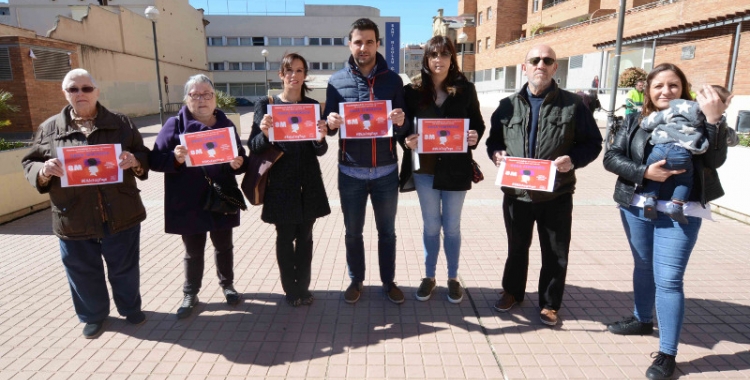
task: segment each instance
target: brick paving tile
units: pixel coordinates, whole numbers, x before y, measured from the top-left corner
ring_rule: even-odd
[[[182,299],[183,249],[180,237],[163,233],[163,174],[152,172],[148,181],[138,183],[148,215],[141,232],[141,290],[147,322],[139,327],[130,325],[112,308],[103,333],[97,340],[83,340],[59,257],[59,243],[50,230],[48,209],[0,226],[0,373],[0,378],[101,379],[219,379],[242,378],[335,379],[390,378],[403,379],[642,378],[658,345],[658,335],[622,337],[606,333],[605,324],[632,314],[632,257],[621,226],[619,214],[611,199],[615,177],[603,169],[600,159],[576,173],[579,181],[576,189],[569,272],[560,325],[550,329],[540,323],[536,288],[540,266],[540,249],[536,237],[531,246],[526,300],[505,314],[491,309],[499,296],[507,243],[503,226],[501,193],[493,184],[496,174],[481,145],[474,156],[488,178],[468,192],[464,208],[460,278],[466,289],[466,298],[459,306],[446,302],[445,258],[438,259],[438,290],[429,302],[418,302],[413,297],[424,274],[419,203],[415,193],[400,193],[396,225],[397,237],[396,280],[407,298],[400,307],[387,301],[380,287],[377,254],[377,234],[371,209],[367,211],[364,238],[367,252],[365,290],[356,305],[344,304],[341,295],[349,284],[345,256],[344,231],[337,186],[336,138],[327,138],[332,151],[319,159],[333,213],[316,221],[311,289],[317,299],[313,305],[293,309],[283,301],[275,255],[275,230],[260,220],[260,206],[241,213],[241,225],[234,230],[235,258],[235,285],[244,297],[239,306],[227,307],[215,278],[215,263],[207,257],[200,303],[190,318],[177,321],[174,314]],[[750,266],[745,254],[750,227],[717,214],[714,222],[704,223],[685,278],[686,318],[678,355],[678,373],[685,378],[750,378],[750,294],[736,284],[746,282]],[[153,124],[154,117],[135,118],[149,147],[161,127]],[[241,121],[249,133],[252,114],[244,113]],[[487,118],[493,110],[485,107],[482,112]],[[32,301],[28,299],[29,291],[38,296]],[[214,251],[209,240],[205,252]]]

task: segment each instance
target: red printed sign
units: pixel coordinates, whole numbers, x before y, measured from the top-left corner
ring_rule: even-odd
[[[122,182],[123,173],[118,164],[118,159],[121,153],[121,144],[104,144],[102,145],[93,145],[69,147],[57,147],[57,154],[63,166],[65,174],[61,179],[61,186],[65,187],[97,185]]]
[[[419,153],[456,153],[467,152],[468,146],[467,135],[469,128],[469,119],[419,119],[417,129],[419,136],[417,151]]]
[[[317,122],[320,118],[319,104],[294,104],[272,105],[268,105],[267,113],[273,117],[273,126],[269,131],[269,141],[290,141],[317,140],[321,137],[317,128]]]
[[[506,157],[500,168],[495,184],[501,186],[523,189],[534,190],[549,192],[553,191],[556,173],[556,168],[552,161],[545,160],[511,157]]]
[[[235,131],[234,127],[228,127],[180,135],[181,144],[187,148],[188,154],[186,161],[187,166],[204,166],[223,163],[230,162],[237,156],[238,152],[235,137]]]
[[[392,109],[391,100],[383,101],[351,102],[339,104],[339,112],[345,122],[341,126],[341,138],[364,138],[391,137],[393,133],[392,121],[387,117]]]

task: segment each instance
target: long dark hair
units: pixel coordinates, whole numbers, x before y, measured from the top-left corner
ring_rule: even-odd
[[[437,94],[429,67],[429,63],[432,53],[441,53],[448,52],[451,56],[449,70],[446,79],[442,82],[441,87],[444,91],[450,94],[454,94],[461,90],[461,85],[465,84],[468,80],[458,68],[457,55],[454,45],[450,39],[444,36],[435,36],[428,41],[425,45],[421,71],[421,83],[414,87],[422,93],[421,105],[428,105],[436,100]]]
[[[683,71],[675,65],[670,63],[662,63],[651,70],[646,79],[646,85],[644,91],[644,103],[641,115],[645,117],[649,115],[653,112],[658,111],[650,97],[650,91],[653,79],[662,72],[667,71],[673,71],[678,77],[682,85],[682,91],[679,98],[686,100],[693,100],[689,90],[689,83]]]
[[[304,74],[303,83],[301,88],[302,92],[302,95],[304,95],[310,91],[311,91],[307,85],[306,81],[308,73],[308,64],[305,58],[297,53],[286,53],[282,59],[279,68],[279,74],[284,76],[286,72],[292,70],[291,66],[294,60],[300,60],[303,65],[304,69]]]

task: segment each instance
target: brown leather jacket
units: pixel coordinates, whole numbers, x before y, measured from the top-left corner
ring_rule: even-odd
[[[122,150],[133,153],[140,163],[143,170],[138,178],[144,181],[148,176],[148,149],[144,146],[142,137],[129,118],[123,115],[111,112],[97,103],[98,112],[95,122],[96,129],[87,137],[81,132],[71,128],[70,114],[71,106],[66,106],[61,113],[50,118],[41,124],[35,136],[31,150],[22,160],[27,179],[35,189],[41,193],[49,193],[51,203],[53,231],[60,239],[79,240],[104,237],[104,223],[106,222],[110,233],[117,233],[132,227],[146,219],[146,212],[137,187],[133,170],[124,170],[123,183],[62,188],[60,178],[55,176],[43,186],[39,185],[38,176],[46,160],[57,157],[57,147],[105,144],[121,144]]]

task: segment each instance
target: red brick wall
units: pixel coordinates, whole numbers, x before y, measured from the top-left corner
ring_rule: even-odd
[[[729,76],[729,66],[733,41],[733,34],[704,40],[661,46],[657,46],[657,51],[655,57],[655,65],[663,63],[672,63],[681,68],[693,86],[693,90],[697,91],[703,84],[715,84],[725,86]],[[693,59],[681,60],[682,47],[695,46],[695,55]]]
[[[617,32],[617,19],[613,18],[602,22],[581,25],[561,31],[548,32],[523,42],[485,51],[476,56],[476,70],[516,65],[522,62],[527,52],[534,46],[540,44],[547,44],[553,47],[560,58],[595,52],[594,44],[615,40]],[[627,15],[625,22],[624,36],[627,37],[711,18],[729,15],[747,10],[747,5],[735,0],[712,0],[710,7],[706,7],[706,2],[699,0],[684,0],[675,3]],[[731,43],[727,46],[726,37],[705,44],[696,42],[696,59],[708,65],[703,71],[719,71],[708,75],[707,80],[728,77]],[[736,94],[750,94],[750,50],[749,33],[745,32],[741,40],[740,57],[734,85]],[[657,62],[665,62],[664,58],[658,51],[656,57]],[[698,75],[701,71],[691,69],[691,74]]]
[[[36,47],[52,48],[71,52],[71,68],[79,67],[78,49],[77,45],[45,38],[31,38],[13,36],[9,37],[0,37],[0,44],[10,45],[9,49],[13,81],[0,82],[0,88],[10,91],[13,95],[12,103],[20,108],[18,113],[9,115],[12,125],[2,129],[1,133],[33,133],[42,122],[51,116],[59,112],[67,103],[62,93],[61,81],[37,80],[34,75],[33,62],[29,52]]]

